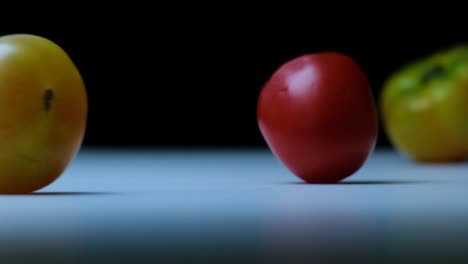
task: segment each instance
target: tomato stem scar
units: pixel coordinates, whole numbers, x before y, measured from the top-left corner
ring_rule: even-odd
[[[54,95],[53,90],[49,88],[44,92],[43,99],[44,107],[46,112],[49,112],[51,107],[52,100]]]
[[[438,64],[426,71],[422,78],[422,83],[424,83],[424,84],[428,82],[437,76],[445,72],[445,68],[441,65]]]

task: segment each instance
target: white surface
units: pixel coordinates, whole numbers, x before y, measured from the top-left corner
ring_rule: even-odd
[[[224,263],[243,263],[263,260],[288,261],[307,259],[316,263],[333,263],[341,260],[371,263],[401,263],[405,262],[450,263],[450,258],[457,260],[468,258],[465,248],[468,242],[468,164],[458,164],[425,166],[412,163],[391,151],[377,149],[363,168],[340,184],[307,185],[291,174],[266,150],[166,150],[162,149],[138,151],[84,149],[59,180],[34,195],[0,197],[0,258],[1,263],[32,263],[101,263],[118,260],[130,263],[144,263],[139,260],[161,260],[164,264],[169,258],[186,263],[218,259]]]

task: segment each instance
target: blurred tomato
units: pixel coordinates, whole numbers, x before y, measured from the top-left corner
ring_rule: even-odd
[[[277,69],[263,87],[258,98],[257,118],[260,131],[269,147],[277,158],[293,173],[307,183],[326,183],[339,181],[353,174],[361,168],[375,147],[378,131],[378,114],[372,93],[367,78],[358,64],[348,56],[335,52],[323,52],[312,54],[306,54],[287,62]]]
[[[464,161],[468,156],[468,45],[458,45],[432,53],[408,63],[390,75],[384,84],[380,104],[382,120],[386,133],[394,147],[402,154],[417,162],[453,162]]]

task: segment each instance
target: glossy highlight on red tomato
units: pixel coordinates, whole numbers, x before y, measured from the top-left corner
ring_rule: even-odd
[[[331,51],[317,53],[305,54],[286,62],[276,70],[262,88],[259,95],[257,109],[257,119],[259,128],[264,139],[275,156],[295,175],[308,183],[331,183],[338,182],[352,175],[360,169],[374,150],[378,134],[378,115],[374,98],[365,74],[360,67],[352,58],[340,53]]]

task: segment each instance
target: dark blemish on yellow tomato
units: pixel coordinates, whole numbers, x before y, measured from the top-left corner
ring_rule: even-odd
[[[43,100],[44,106],[45,111],[48,112],[50,111],[52,102],[54,95],[54,94],[52,89],[48,89],[44,92],[43,96]]]
[[[421,80],[423,84],[425,84],[427,83],[438,76],[443,75],[441,74],[445,73],[445,67],[439,64],[436,65],[432,67],[424,73]]]

